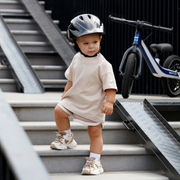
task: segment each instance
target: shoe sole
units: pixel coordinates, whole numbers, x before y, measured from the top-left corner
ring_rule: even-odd
[[[87,170],[83,170],[81,174],[84,175],[99,175],[103,173],[105,171],[101,168],[98,174],[92,173]]]
[[[55,149],[61,150],[65,149],[69,149],[67,148],[72,149],[76,147],[77,147],[77,143],[76,145],[70,145],[72,144],[66,145],[65,145],[58,147],[54,144],[52,144],[51,143],[50,148]]]

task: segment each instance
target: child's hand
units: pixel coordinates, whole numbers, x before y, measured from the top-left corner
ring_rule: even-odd
[[[113,104],[109,102],[105,102],[101,108],[101,113],[108,114],[106,115],[111,115],[113,112]]]

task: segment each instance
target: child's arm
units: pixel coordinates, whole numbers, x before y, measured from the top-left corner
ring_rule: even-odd
[[[115,98],[116,92],[116,90],[114,89],[106,89],[106,92],[105,90],[107,98],[106,101],[101,108],[101,113],[108,114],[106,115],[111,115],[113,112],[113,106]]]
[[[72,87],[72,81],[68,80],[68,81],[64,89],[64,91],[61,97],[63,98],[64,94]]]

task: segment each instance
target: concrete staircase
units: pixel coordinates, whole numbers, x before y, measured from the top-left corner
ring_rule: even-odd
[[[67,81],[64,76],[64,71],[66,70],[66,66],[59,55],[56,52],[53,47],[50,43],[47,38],[40,29],[36,23],[25,9],[20,0],[0,0],[0,12],[10,31],[20,47],[27,57],[33,68],[40,79],[44,86],[46,91],[58,91],[63,89]],[[9,69],[5,63],[1,68],[0,77],[0,86],[3,92],[16,92],[17,90],[15,81],[12,77]],[[0,55],[0,61],[3,60],[6,62],[6,57],[2,52]],[[58,26],[59,21],[52,21]],[[46,11],[47,14],[51,15],[51,11]],[[38,2],[44,7],[44,2]]]
[[[78,145],[78,147],[74,149],[62,150],[52,150],[49,145],[55,138],[55,132],[57,132],[57,128],[54,121],[53,110],[61,95],[60,93],[47,93],[43,95],[28,95],[15,93],[13,98],[12,94],[5,93],[7,99],[12,107],[20,122],[20,124],[24,129],[28,135],[32,143],[35,150],[41,158],[47,169],[51,175],[53,180],[62,178],[69,179],[73,178],[78,179],[89,178],[89,176],[84,176],[80,175],[82,168],[85,163],[85,159],[83,157],[89,156],[89,139],[87,133],[87,127],[72,121],[72,117],[70,117],[71,127]],[[138,139],[134,136],[133,132],[129,131],[124,127],[116,113],[111,116],[108,116],[103,131],[103,135],[104,145],[101,160],[105,172],[102,176],[92,177],[96,179],[101,177],[105,179],[110,179],[112,176],[115,179],[132,179],[155,180],[167,180],[167,178],[158,166],[151,155],[147,153],[143,146],[139,143]],[[179,123],[170,122],[179,134],[180,130]]]
[[[32,142],[34,149],[38,154],[47,168],[53,180],[61,179],[85,179],[92,178],[97,179],[101,178],[105,179],[118,179],[125,180],[129,179],[146,180],[166,180],[168,179],[160,169],[154,160],[152,156],[148,154],[133,133],[125,129],[117,115],[108,116],[103,131],[104,146],[102,154],[101,160],[105,173],[99,176],[81,176],[80,173],[85,163],[85,159],[83,157],[89,156],[89,139],[87,133],[87,127],[72,121],[72,117],[70,118],[71,122],[71,128],[78,144],[78,148],[59,151],[50,149],[49,145],[56,137],[54,132],[58,132],[54,120],[53,110],[61,95],[60,93],[46,93],[41,95],[14,93],[4,93],[8,101],[12,107],[20,122],[20,124],[24,129]],[[62,60],[57,54],[49,42],[35,22],[31,18],[22,5],[20,0],[0,0],[0,12],[4,19],[12,34],[32,65],[32,66],[42,82],[46,86],[46,90],[55,90],[63,88],[66,82],[64,75],[66,67]],[[3,92],[16,92],[16,84],[9,71],[9,69],[5,63],[0,72],[0,86]],[[0,54],[0,58],[6,61],[6,57],[2,54]],[[174,126],[177,130],[180,129],[176,123]],[[60,22],[54,21],[55,25]],[[47,10],[48,15],[52,13]],[[39,2],[43,7],[44,3]]]

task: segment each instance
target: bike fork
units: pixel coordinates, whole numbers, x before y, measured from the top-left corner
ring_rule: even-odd
[[[122,60],[119,67],[119,73],[120,71],[119,75],[122,76],[124,76],[124,74],[123,70],[122,70],[124,66],[128,56],[130,53],[136,53],[137,55],[137,62],[139,59],[139,64],[137,74],[133,77],[136,79],[138,79],[141,74],[142,70],[142,54],[140,50],[137,46],[133,46],[129,48],[125,51],[125,52],[122,58]]]

